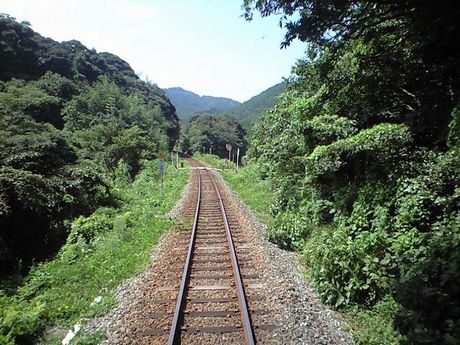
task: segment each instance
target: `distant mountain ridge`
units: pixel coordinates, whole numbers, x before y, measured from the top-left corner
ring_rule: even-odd
[[[165,88],[164,90],[167,96],[176,108],[176,112],[180,120],[187,122],[192,118],[194,114],[202,112],[215,113],[219,113],[224,112],[242,103],[232,99],[223,97],[201,96],[192,92],[179,87]]]
[[[237,105],[224,113],[234,117],[247,129],[251,128],[258,117],[263,113],[269,109],[275,106],[278,96],[283,92],[285,88],[285,82],[281,82],[269,88],[245,102]]]
[[[236,118],[246,129],[250,129],[258,117],[264,112],[271,108],[276,104],[277,98],[285,89],[285,83],[281,82],[267,89],[243,103],[224,97],[200,96],[192,92],[179,87],[168,88],[164,90],[169,99],[176,108],[177,114],[181,121],[187,122],[197,113],[206,113],[218,115],[228,115]]]

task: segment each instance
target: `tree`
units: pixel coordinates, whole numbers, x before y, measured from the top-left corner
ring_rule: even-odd
[[[204,113],[193,117],[184,132],[182,142],[182,150],[190,152],[201,152],[204,147],[207,151],[211,148],[213,153],[222,157],[228,157],[228,152],[225,146],[229,142],[235,149],[239,147],[243,156],[247,148],[246,132],[238,122],[234,118],[227,116],[222,116],[218,117]]]
[[[261,118],[255,128],[251,154],[257,158],[275,188],[274,221],[269,237],[280,245],[303,250],[315,285],[324,300],[338,307],[355,304],[370,310],[390,300],[398,311],[388,316],[404,344],[453,344],[459,341],[458,325],[460,321],[458,285],[460,240],[458,191],[460,187],[458,133],[459,79],[457,42],[460,26],[455,18],[460,14],[460,2],[447,0],[442,6],[434,2],[410,0],[400,1],[315,0],[301,1],[269,0],[246,0],[244,4],[248,20],[256,10],[264,16],[281,13],[287,34],[281,46],[287,46],[294,38],[309,43],[307,56],[297,64],[284,92],[275,107]],[[435,305],[446,305],[445,311],[438,313]]]

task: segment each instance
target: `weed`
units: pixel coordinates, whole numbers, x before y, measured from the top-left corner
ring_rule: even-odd
[[[160,195],[159,180],[157,162],[146,162],[144,168],[133,183],[115,187],[121,199],[121,207],[117,209],[105,209],[85,218],[79,217],[73,226],[74,234],[53,260],[35,266],[15,294],[8,295],[0,290],[0,344],[26,343],[30,340],[39,338],[44,329],[56,325],[68,327],[83,319],[103,314],[115,304],[111,291],[123,281],[146,266],[150,258],[149,253],[161,234],[173,225],[173,221],[165,215],[179,199],[181,191],[188,179],[187,171],[175,169],[168,165],[164,178],[163,194]],[[79,340],[78,344],[93,344],[98,338],[98,334]],[[96,296],[102,296],[102,301],[96,304],[92,303]]]

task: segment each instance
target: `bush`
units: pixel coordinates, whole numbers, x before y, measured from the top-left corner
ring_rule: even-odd
[[[305,215],[299,212],[286,212],[277,214],[274,218],[273,221],[268,230],[268,236],[269,240],[277,244],[282,248],[289,249],[301,249],[306,239],[311,231],[312,224],[309,223]]]
[[[361,303],[368,306],[372,305],[390,291],[393,283],[389,270],[390,262],[387,252],[381,250],[386,247],[388,240],[388,235],[384,233],[361,232],[354,237],[350,228],[344,227],[333,228],[327,227],[320,227],[314,231],[304,247],[303,255],[309,270],[313,283],[324,301],[337,307],[344,306],[351,303]]]
[[[349,137],[357,132],[356,123],[357,122],[344,117],[340,117],[336,115],[321,115],[319,116],[315,116],[313,119],[306,121],[305,126],[304,133],[310,150],[312,150],[319,145],[328,145],[337,140]]]
[[[166,171],[168,178],[164,182],[164,190],[162,200],[144,197],[159,194],[159,180],[152,171],[157,167],[158,162],[146,163],[146,168],[140,173],[135,182],[121,187],[120,194],[124,196],[119,209],[103,208],[88,217],[79,217],[72,223],[72,233],[67,242],[60,250],[59,255],[53,259],[33,266],[28,276],[19,287],[10,290],[8,295],[0,289],[0,344],[19,344],[52,343],[47,339],[40,339],[44,330],[55,326],[66,327],[103,313],[113,306],[114,300],[111,293],[120,283],[142,269],[148,264],[152,247],[157,241],[162,233],[174,224],[166,215],[180,197],[181,191],[188,179],[188,173],[182,170],[178,171],[168,166]],[[95,343],[102,337],[97,334],[73,341],[85,344]],[[102,296],[102,302],[96,305],[91,304],[96,296]]]
[[[338,177],[342,179],[351,177],[360,168],[369,169],[379,167],[380,169],[389,170],[395,166],[395,162],[400,158],[401,150],[409,145],[412,141],[411,134],[408,127],[404,125],[386,124],[377,125],[369,129],[365,129],[353,136],[343,139],[338,140],[326,146],[318,145],[311,154],[306,157],[306,166],[307,176],[313,180],[321,178],[328,178],[333,179]],[[367,171],[360,171],[363,176]]]
[[[97,213],[87,217],[81,216],[74,220],[71,226],[71,230],[68,239],[68,243],[75,243],[80,239],[89,244],[99,235],[113,228],[113,222],[109,216],[105,214],[97,214]]]
[[[387,295],[373,307],[369,309],[365,309],[356,305],[348,308],[346,312],[354,318],[350,321],[354,326],[352,332],[356,345],[399,345],[403,338],[399,333],[394,330],[394,321],[397,315],[401,311],[401,306],[389,295]]]

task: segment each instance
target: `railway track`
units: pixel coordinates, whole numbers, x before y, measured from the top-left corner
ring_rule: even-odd
[[[143,335],[151,338],[146,344],[257,344],[257,331],[271,331],[274,327],[260,322],[267,311],[256,309],[257,301],[263,298],[255,292],[260,284],[255,283],[259,278],[252,263],[250,247],[244,240],[241,229],[235,216],[227,213],[226,206],[213,173],[207,168],[200,166],[199,162],[189,159],[193,169],[196,198],[189,238],[172,250],[177,250],[177,256],[183,258],[183,267],[178,276],[181,282],[173,288],[158,287],[158,291],[171,291],[167,298],[156,301],[168,305],[163,309],[169,311],[153,313],[149,317],[167,318],[171,321],[169,327],[152,327],[146,328]],[[257,320],[255,325],[253,318]]]

